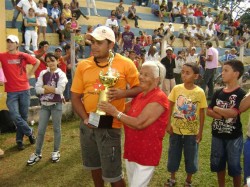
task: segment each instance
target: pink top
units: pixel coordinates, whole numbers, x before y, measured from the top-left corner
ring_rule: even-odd
[[[215,24],[215,30],[219,32],[220,32],[220,24]]]
[[[207,59],[210,54],[213,58],[213,60],[211,61],[206,61],[205,68],[208,69],[213,69],[218,67],[218,50],[216,48],[212,47],[211,46],[208,50],[207,48],[206,57]]]
[[[0,82],[6,82],[6,79],[4,75],[2,67],[0,67]]]
[[[71,25],[72,30],[73,29],[77,29],[77,22],[72,22]]]
[[[169,109],[167,95],[158,88],[156,88],[151,91],[145,95],[142,93],[138,94],[131,102],[131,107],[127,114],[130,116],[135,117],[139,115],[147,104],[151,103],[156,102],[165,108],[165,110],[162,114],[157,120],[147,127],[141,130],[136,130],[124,125],[125,133],[124,156],[124,158],[142,165],[151,166],[157,166],[160,160],[162,151],[162,141],[165,134],[167,123]]]

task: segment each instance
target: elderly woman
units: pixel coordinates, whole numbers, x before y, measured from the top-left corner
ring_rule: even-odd
[[[136,187],[147,186],[153,174],[155,168],[159,163],[162,151],[162,142],[167,124],[168,116],[168,100],[165,94],[159,87],[160,83],[164,78],[164,67],[159,63],[152,61],[143,62],[140,72],[140,86],[142,89],[142,93],[138,94],[132,101],[126,104],[125,113],[119,111],[112,105],[106,102],[102,102],[99,104],[99,108],[116,118],[124,123],[125,135],[124,156],[126,164],[126,168],[129,186]]]

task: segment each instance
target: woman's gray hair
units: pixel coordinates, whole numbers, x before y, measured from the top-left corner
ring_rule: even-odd
[[[151,68],[153,73],[154,78],[158,78],[158,77],[160,78],[159,83],[159,87],[162,88],[162,84],[166,74],[166,70],[164,66],[158,61],[147,61],[143,63],[142,66],[142,67],[146,66]]]

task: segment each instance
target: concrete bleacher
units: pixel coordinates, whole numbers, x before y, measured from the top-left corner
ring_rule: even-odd
[[[96,5],[98,14],[102,15],[100,17],[94,16],[90,16],[89,20],[83,19],[85,18],[80,17],[78,21],[82,29],[82,33],[86,32],[87,25],[95,26],[99,24],[105,24],[107,17],[110,16],[110,12],[115,9],[118,4],[119,0],[96,0]],[[153,30],[159,27],[161,23],[157,17],[151,14],[151,9],[148,7],[136,6],[137,11],[138,15],[143,19],[139,21],[139,28],[134,28],[134,20],[128,20],[131,27],[131,31],[133,31],[137,37],[141,29],[147,32],[147,34],[153,34]],[[59,44],[58,34],[52,32],[49,26],[47,28],[47,33],[46,37],[50,44],[52,49]],[[5,0],[6,4],[6,23],[7,27],[10,27],[13,14],[13,8],[9,0]],[[174,34],[178,37],[178,30],[184,25],[180,23],[180,19],[177,18],[174,24],[175,31]],[[213,6],[206,0],[200,0],[198,1],[190,1],[190,4],[195,3],[200,3],[205,4],[207,8]],[[87,13],[86,6],[86,0],[79,0],[80,6],[84,13]],[[21,33],[20,31],[22,19],[20,14],[17,21],[17,28],[19,32],[19,37],[21,40]],[[173,47],[177,48],[182,48],[182,40],[177,37]],[[126,13],[127,16],[127,11],[133,0],[124,0],[124,5]],[[223,49],[218,49],[220,55],[224,54],[225,48],[221,48]],[[220,46],[224,47],[224,41],[219,41]],[[250,52],[247,48],[245,55],[250,56]],[[69,2],[72,0],[63,0],[63,2]],[[125,22],[121,22],[121,26],[124,26]],[[188,47],[189,43],[187,40],[186,44]],[[168,23],[167,21],[163,24],[167,25]],[[168,21],[168,17],[164,20]],[[121,27],[121,31],[123,31],[123,27]],[[93,10],[91,14],[93,15]],[[176,4],[176,1],[173,2]],[[205,30],[205,27],[202,28]],[[246,59],[247,57],[243,57]],[[199,50],[199,48],[196,49]]]
[[[110,15],[111,10],[114,10],[118,4],[119,0],[96,0],[96,5],[98,13],[101,17],[93,16],[93,10],[91,10],[92,15],[89,20],[83,19],[85,18],[80,17],[78,21],[82,29],[82,33],[86,32],[87,25],[95,26],[98,24],[105,24],[106,20]],[[139,35],[139,31],[142,30],[147,32],[147,34],[153,34],[153,30],[159,27],[161,22],[160,23],[159,18],[152,15],[150,7],[144,7],[138,6],[136,7],[138,15],[143,19],[139,21],[139,28],[134,28],[134,20],[128,20],[131,27],[131,31],[133,31],[137,37]],[[59,44],[59,38],[57,33],[53,33],[48,25],[47,30],[46,39],[49,41],[50,45],[49,51],[53,51]],[[11,27],[11,23],[13,15],[13,8],[9,0],[5,0],[6,18],[6,27]],[[30,80],[31,89],[30,87],[31,95],[31,106],[39,106],[39,101],[36,96],[34,88],[35,86],[35,77]],[[177,38],[174,44],[174,52],[176,52],[183,49],[181,39]],[[176,18],[176,22],[173,24],[176,32],[173,34],[178,35],[178,31],[183,25],[180,20],[180,18]],[[17,22],[17,28],[20,41],[21,41],[21,33],[22,17],[20,13]],[[80,5],[83,12],[87,14],[86,4],[86,0],[79,0]],[[250,62],[250,49],[247,49],[245,53],[246,56],[244,57],[243,62],[247,63]],[[190,1],[190,4],[197,3],[201,2],[206,5],[206,8],[211,7],[211,4],[208,3],[208,0],[200,0],[198,1]],[[127,16],[127,11],[133,0],[124,0],[125,13]],[[218,49],[220,55],[224,54],[225,48]],[[37,116],[37,108],[34,108],[33,114],[29,116]],[[165,18],[165,25],[167,25],[169,21],[168,18]],[[220,40],[220,45],[224,47],[224,42]],[[72,0],[63,0],[63,2],[69,2]],[[124,26],[125,22],[121,22],[121,26]],[[197,52],[199,52],[201,48],[197,47]],[[21,51],[24,47],[19,47]],[[186,42],[187,47],[189,44],[189,42]],[[121,31],[123,31],[123,27],[121,27]],[[175,0],[174,5],[177,4]],[[70,105],[68,109],[70,111]],[[217,12],[212,12],[215,14]],[[203,31],[205,28],[203,26]]]

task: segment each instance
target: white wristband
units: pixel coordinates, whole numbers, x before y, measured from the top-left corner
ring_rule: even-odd
[[[117,114],[117,118],[120,122],[121,117],[123,114],[124,113],[120,112]]]

